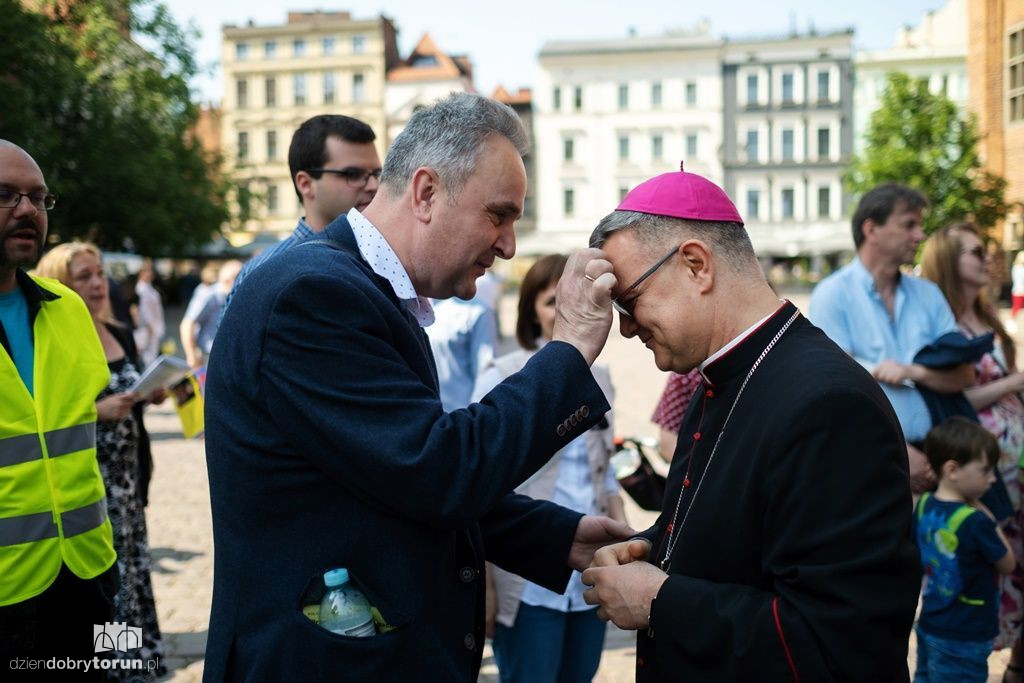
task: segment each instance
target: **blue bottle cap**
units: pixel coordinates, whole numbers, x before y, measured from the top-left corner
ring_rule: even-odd
[[[325,572],[324,577],[324,581],[327,587],[334,587],[342,585],[349,581],[349,575],[346,568],[336,568]]]

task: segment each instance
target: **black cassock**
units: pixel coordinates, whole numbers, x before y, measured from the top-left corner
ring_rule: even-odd
[[[920,586],[920,561],[910,533],[912,510],[906,450],[897,418],[874,378],[787,303],[755,331],[704,369],[706,380],[692,402],[681,428],[660,518],[644,535],[654,546],[649,560],[660,567],[669,548],[668,578],[654,602],[650,630],[638,633],[637,680],[736,681],[908,681],[907,648]],[[792,322],[761,362],[741,394],[712,459],[716,440],[753,364],[791,318]]]

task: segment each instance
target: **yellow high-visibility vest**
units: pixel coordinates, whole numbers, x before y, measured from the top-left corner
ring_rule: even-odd
[[[111,525],[107,515],[105,489],[96,456],[96,398],[109,381],[109,371],[95,326],[82,300],[71,290],[52,279],[32,277],[40,287],[60,297],[43,302],[33,325],[34,347],[34,392],[30,395],[9,355],[0,346],[0,606],[18,603],[43,593],[55,580],[63,564],[82,579],[95,578],[115,562]]]

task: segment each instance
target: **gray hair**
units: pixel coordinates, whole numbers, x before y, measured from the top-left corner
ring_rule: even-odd
[[[529,150],[528,137],[518,115],[508,106],[477,94],[454,93],[430,106],[414,113],[404,130],[398,135],[387,154],[379,183],[394,197],[404,192],[418,167],[430,167],[437,173],[451,200],[456,198],[475,167],[481,149],[490,136],[499,135],[508,139],[523,157]]]
[[[734,222],[691,220],[632,211],[616,210],[604,217],[597,225],[590,238],[590,247],[601,248],[613,233],[624,230],[630,230],[644,248],[653,251],[659,251],[671,241],[683,242],[687,239],[698,239],[709,245],[715,255],[729,265],[737,272],[761,272],[748,234],[742,224]]]

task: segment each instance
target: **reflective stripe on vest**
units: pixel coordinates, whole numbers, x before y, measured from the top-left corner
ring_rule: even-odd
[[[94,448],[96,441],[96,427],[94,421],[83,424],[52,430],[44,434],[49,457],[54,457],[87,449]],[[44,457],[37,433],[32,433],[0,439],[0,467],[13,465],[40,459]]]
[[[44,540],[58,536],[58,529],[50,511],[0,519],[0,546],[7,546]],[[65,537],[71,537],[91,530],[103,524],[107,517],[106,497],[89,505],[62,513],[61,518]]]

